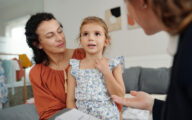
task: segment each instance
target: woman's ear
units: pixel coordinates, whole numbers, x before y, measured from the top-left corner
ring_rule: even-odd
[[[139,0],[140,2],[140,6],[143,8],[147,8],[148,5],[147,0]]]
[[[38,48],[41,49],[43,48],[40,43],[39,45],[38,43]]]
[[[32,45],[38,48],[41,49],[44,48],[39,44],[36,42],[31,43],[34,44]]]

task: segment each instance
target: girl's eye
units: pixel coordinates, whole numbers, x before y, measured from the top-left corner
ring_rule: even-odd
[[[98,32],[95,33],[96,36],[100,36],[100,33]]]
[[[88,36],[88,33],[83,33],[83,36]]]

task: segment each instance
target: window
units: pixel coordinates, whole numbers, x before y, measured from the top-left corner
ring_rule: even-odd
[[[29,18],[29,16],[21,18],[8,22],[6,26],[6,37],[10,38],[10,39],[7,43],[9,47],[8,46],[7,51],[11,52],[12,53],[27,54],[27,55],[31,60],[32,54],[32,52],[28,46],[26,42],[26,38],[24,32],[25,34],[25,25],[27,21]]]
[[[25,16],[27,17],[24,17],[10,21],[6,24],[5,32],[7,40],[6,43],[6,47],[3,48],[6,50],[3,50],[7,52],[5,53],[22,54],[27,54],[28,57],[31,61],[32,56],[32,52],[30,48],[28,46],[26,41],[25,32],[25,27],[26,23],[29,18],[29,16]],[[26,79],[26,84],[28,85],[30,84],[29,77],[29,72],[31,68],[30,67],[25,69]],[[22,86],[23,84],[23,80],[14,83],[14,86]],[[7,85],[10,87],[10,84]],[[13,57],[12,55],[11,58]]]

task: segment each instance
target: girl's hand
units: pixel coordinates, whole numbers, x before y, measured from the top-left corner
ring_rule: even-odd
[[[148,93],[142,92],[131,91],[130,94],[135,97],[131,98],[127,98],[119,97],[115,95],[112,95],[112,99],[116,102],[123,105],[134,108],[148,110],[151,112],[152,112],[152,109],[154,104],[154,100]]]
[[[95,68],[97,69],[104,74],[110,73],[111,72],[110,69],[108,62],[108,60],[104,58],[100,59],[97,59],[95,63]]]

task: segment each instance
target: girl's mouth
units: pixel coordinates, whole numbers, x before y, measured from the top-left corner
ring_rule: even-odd
[[[90,48],[92,48],[96,47],[96,44],[88,44],[89,49]]]

